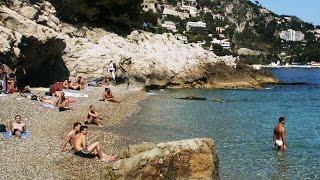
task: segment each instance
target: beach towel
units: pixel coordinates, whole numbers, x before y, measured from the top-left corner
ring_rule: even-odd
[[[40,105],[42,106],[42,107],[50,109],[55,109],[56,107],[51,104],[44,103]]]
[[[8,139],[12,137],[13,136],[11,131],[5,131],[7,132],[3,132],[2,134],[4,138]],[[23,133],[22,134],[21,138],[24,139],[29,139],[30,135],[28,131],[27,131]]]
[[[66,97],[70,97],[81,98],[88,98],[88,94],[85,94],[78,91],[66,90],[62,91],[64,92]]]

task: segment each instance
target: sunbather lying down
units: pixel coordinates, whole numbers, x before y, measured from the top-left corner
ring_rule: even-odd
[[[65,89],[79,90],[84,89],[87,87],[87,83],[85,79],[81,76],[80,76],[76,79],[71,77],[63,82],[63,85]]]
[[[11,132],[11,135],[15,136],[19,138],[25,137],[27,135],[26,126],[24,122],[23,123],[22,119],[20,115],[16,115],[18,116],[15,116],[15,120],[14,121],[10,121],[10,119],[7,123],[7,132]]]
[[[99,159],[104,162],[110,162],[116,160],[117,156],[113,155],[108,155],[104,153],[101,146],[99,142],[95,142],[91,144],[90,145],[86,144],[86,137],[88,133],[88,127],[86,126],[81,126],[80,129],[79,133],[75,136],[73,144],[73,148],[75,152],[74,154],[85,158],[93,158],[97,157]]]
[[[56,91],[53,97],[49,97],[49,98],[44,96],[40,97],[40,101],[46,103],[56,107],[59,108],[59,111],[69,110],[72,109],[72,105],[71,107],[69,98],[65,97],[65,93],[64,92]]]

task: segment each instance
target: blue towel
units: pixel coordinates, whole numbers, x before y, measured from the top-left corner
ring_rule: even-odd
[[[41,105],[45,108],[47,108],[52,109],[57,108],[51,104],[48,104],[46,103]]]
[[[5,138],[8,139],[12,137],[13,136],[11,131],[6,131],[8,132],[4,132],[2,133]],[[29,132],[27,131],[23,133],[22,134],[21,138],[24,139],[28,139],[30,136]]]

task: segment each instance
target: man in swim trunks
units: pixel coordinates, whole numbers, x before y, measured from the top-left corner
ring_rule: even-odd
[[[109,88],[105,88],[105,90],[102,96],[102,99],[99,101],[108,101],[118,103],[122,102],[121,101],[116,99],[115,98],[111,92],[111,89]]]
[[[87,120],[86,118],[85,124],[93,123],[98,125],[99,127],[103,127],[102,124],[102,119],[103,119],[95,109],[93,105],[90,105],[89,107],[89,111],[87,115]]]
[[[279,119],[279,123],[275,126],[274,130],[273,139],[273,147],[277,147],[279,149],[277,150],[282,150],[282,151],[286,150],[286,131],[284,126],[285,124],[286,118],[284,117],[280,117]]]
[[[115,160],[117,156],[112,156],[106,155],[103,151],[101,146],[99,142],[96,142],[89,145],[86,144],[86,136],[88,133],[88,126],[81,126],[80,128],[80,132],[75,136],[73,144],[73,148],[75,152],[75,155],[86,158],[94,158],[96,157],[105,162],[110,162]]]
[[[76,122],[75,124],[74,122],[73,128],[67,135],[64,139],[64,141],[62,145],[61,146],[61,152],[68,150],[66,149],[67,144],[70,144],[72,146],[73,145],[74,137],[75,139],[76,134],[78,134],[80,130],[81,124],[80,122]],[[73,150],[72,149],[72,148],[71,146],[71,150],[70,148],[69,151]]]
[[[26,126],[24,122],[23,123],[22,119],[20,115],[16,115],[18,116],[15,116],[15,120],[13,121],[9,121],[8,124],[8,130],[11,131],[12,135],[16,135],[14,136],[21,138],[23,133],[26,132]]]

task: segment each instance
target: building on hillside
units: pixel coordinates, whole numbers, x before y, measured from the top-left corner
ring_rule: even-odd
[[[175,36],[177,40],[178,40],[186,44],[188,43],[188,38],[185,36],[181,34],[176,34]]]
[[[205,30],[206,28],[206,23],[205,23],[202,21],[198,21],[196,22],[187,22],[186,26],[186,30],[188,31],[192,31]]]
[[[157,12],[157,8],[155,4],[156,2],[156,0],[144,0],[142,4],[141,4],[143,11],[147,12],[149,11],[153,11],[151,12],[155,13]]]
[[[214,39],[210,42],[213,44],[217,44],[221,46],[225,49],[231,49],[231,44],[228,39],[219,40],[216,38],[212,38]]]
[[[224,16],[220,14],[212,14],[213,19],[222,20],[224,20]]]
[[[163,6],[164,8],[162,14],[165,15],[179,16],[178,15],[178,13],[175,9],[175,7],[169,5],[165,5]]]
[[[177,11],[177,10],[174,6],[168,5],[164,5],[163,8],[163,13],[161,14],[166,15],[178,16],[181,19],[186,19],[190,17],[189,11]]]
[[[195,7],[197,6],[197,0],[182,0],[182,5],[185,5]]]
[[[320,29],[316,29],[312,31],[317,39],[318,40],[320,40]]]
[[[174,32],[178,32],[176,28],[176,24],[174,22],[170,21],[164,21],[164,24],[163,22],[162,27],[170,31]]]
[[[220,33],[224,33],[226,29],[223,27],[216,27],[216,31]]]
[[[182,4],[179,8],[179,10],[183,12],[187,12],[189,13],[191,17],[197,17],[197,16],[200,12],[196,7],[185,5]]]
[[[279,34],[280,38],[285,40],[288,41],[303,41],[305,36],[301,31],[296,31],[292,29],[289,29],[285,31],[281,31]]]

